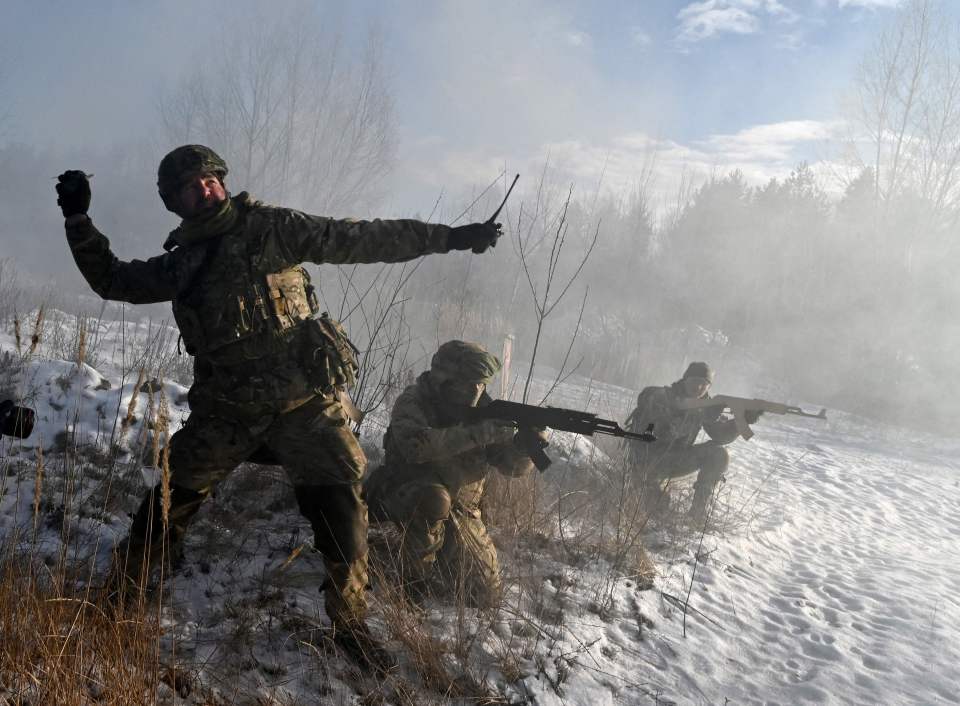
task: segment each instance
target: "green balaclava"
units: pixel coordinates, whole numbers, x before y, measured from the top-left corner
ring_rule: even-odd
[[[499,359],[477,344],[456,340],[451,340],[442,344],[432,358],[430,371],[433,378],[439,382],[450,380],[489,384],[502,367]]]

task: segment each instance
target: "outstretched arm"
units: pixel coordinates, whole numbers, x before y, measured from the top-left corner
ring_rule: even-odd
[[[285,258],[292,263],[307,262],[340,264],[407,261],[426,254],[471,249],[479,252],[495,244],[499,231],[494,224],[473,224],[456,228],[409,219],[389,220],[341,220],[312,215],[289,209],[277,209],[279,240],[287,250]]]

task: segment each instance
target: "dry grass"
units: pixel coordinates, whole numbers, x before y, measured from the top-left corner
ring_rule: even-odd
[[[95,704],[139,706],[157,702],[164,681],[171,682],[161,654],[161,635],[155,611],[142,601],[135,605],[115,607],[97,587],[101,580],[93,576],[89,558],[73,562],[69,557],[79,552],[70,535],[73,519],[90,510],[77,507],[72,489],[74,471],[84,465],[74,444],[67,444],[48,459],[39,446],[33,470],[31,538],[24,542],[19,531],[8,528],[0,545],[0,703],[20,706],[37,705],[77,706]],[[20,318],[13,317],[19,355],[8,360],[4,372],[13,384],[22,378],[23,366],[43,351],[48,313],[44,305],[38,307],[26,351],[22,348]],[[49,527],[54,518],[60,523],[60,551],[53,557],[38,541],[38,530]],[[89,354],[87,324],[79,319],[74,351],[64,358],[82,364]],[[5,473],[14,476],[17,472],[5,458]],[[116,446],[108,463],[115,463]],[[63,498],[50,484],[63,489]],[[55,495],[62,505],[52,502]]]
[[[401,579],[399,537],[392,529],[377,532],[371,549],[369,570],[372,582],[376,587],[376,612],[383,618],[390,640],[401,645],[410,668],[416,673],[422,686],[441,703],[450,698],[465,699],[467,703],[497,704],[495,692],[490,688],[472,660],[471,647],[477,635],[483,632],[484,614],[488,617],[497,609],[479,612],[468,607],[468,602],[462,592],[443,596],[444,611],[456,626],[452,633],[437,637],[429,624],[426,611],[410,602]],[[407,703],[423,704],[423,695],[411,694],[415,699]]]
[[[46,567],[8,553],[0,566],[0,701],[6,704],[56,704],[60,706],[85,706],[90,703],[137,706],[155,702],[156,686],[162,676],[157,650],[159,633],[156,619],[143,609],[116,613],[87,592],[74,592],[64,587],[73,585],[72,577],[50,573]]]
[[[543,596],[545,577],[532,572],[518,576],[517,549],[540,548],[530,556],[552,553],[575,573],[594,559],[606,561],[606,573],[595,583],[596,602],[602,612],[618,582],[634,578],[645,570],[648,519],[625,469],[597,467],[559,479],[534,472],[522,479],[490,478],[482,513],[498,544],[509,584],[500,603],[485,610],[472,609],[462,594],[443,597],[442,630],[432,623],[437,611],[423,611],[411,605],[398,579],[397,546],[373,546],[370,573],[376,587],[372,613],[380,619],[393,649],[403,656],[405,673],[415,676],[416,686],[393,674],[374,688],[367,679],[364,703],[440,704],[455,699],[460,703],[506,703],[492,682],[516,683],[538,672],[535,665],[555,644],[565,617]],[[117,615],[89,586],[92,578],[62,559],[49,566],[33,548],[1,547],[0,576],[0,704],[156,704],[168,687],[182,692],[192,686],[182,671],[168,668],[172,641],[160,633],[156,608],[142,601]],[[164,516],[169,505],[168,410],[162,393],[154,399],[154,385],[144,383],[157,358],[131,356],[137,380],[129,406],[119,411],[121,438],[132,430],[140,392],[149,394],[149,411],[140,428],[153,429],[143,448],[161,470]],[[248,619],[237,621],[236,644],[250,652],[252,624],[262,613],[238,603]],[[39,458],[34,499],[34,527],[41,521],[45,479]],[[235,701],[212,696],[193,703],[287,703],[237,692]],[[72,359],[79,362],[88,357],[92,329],[81,325]],[[39,353],[45,313],[40,307],[28,355]],[[309,668],[326,671],[334,648],[326,645]],[[108,473],[103,508],[113,501],[113,471]],[[113,469],[119,449],[118,443],[108,446],[111,457],[103,463]],[[224,677],[221,691],[241,683]],[[215,669],[206,669],[204,681],[216,681]],[[676,529],[677,546],[690,538]],[[62,511],[67,516],[74,511],[68,504]]]

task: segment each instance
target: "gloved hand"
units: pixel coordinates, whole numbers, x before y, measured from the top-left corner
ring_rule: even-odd
[[[470,437],[479,445],[484,446],[511,442],[517,430],[514,424],[500,420],[486,419],[468,426]]]
[[[479,254],[491,247],[495,247],[498,238],[502,235],[501,224],[484,222],[455,227],[451,231],[448,237],[448,248],[455,250],[465,250],[470,249],[475,253]]]
[[[529,456],[539,470],[544,471],[551,463],[549,457],[545,454],[545,450],[549,445],[546,430],[542,428],[520,428],[513,440],[513,445],[518,449]]]
[[[748,426],[755,424],[763,413],[763,410],[753,410],[750,409],[746,410],[745,409],[744,418]]]
[[[78,214],[86,214],[89,208],[91,199],[91,193],[88,175],[78,170],[68,170],[57,177],[58,181],[55,187],[58,195],[57,203],[60,207],[65,218]]]
[[[545,449],[549,446],[546,429],[540,428],[536,428],[526,427],[519,430],[515,435],[513,439],[514,445],[521,449]]]

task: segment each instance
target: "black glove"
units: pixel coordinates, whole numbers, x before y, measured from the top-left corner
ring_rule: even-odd
[[[448,248],[455,250],[465,250],[469,249],[478,254],[496,245],[498,238],[502,235],[501,224],[484,222],[471,224],[452,228],[448,238]]]
[[[514,445],[521,449],[537,449],[541,450],[546,449],[549,445],[546,430],[542,428],[523,427],[518,430],[513,439]]]
[[[514,446],[526,453],[541,472],[545,470],[551,465],[551,461],[544,450],[549,446],[545,429],[539,428],[520,428],[513,440]]]
[[[748,426],[755,424],[763,413],[763,410],[757,410],[747,409],[744,414],[744,418]]]
[[[91,200],[91,192],[88,177],[84,172],[77,170],[68,170],[57,177],[58,181],[56,188],[58,196],[57,202],[60,207],[65,218],[78,214],[86,214],[89,208]]]
[[[18,407],[10,400],[0,401],[0,434],[20,438],[27,438],[32,432],[35,421],[35,411],[29,408]]]

